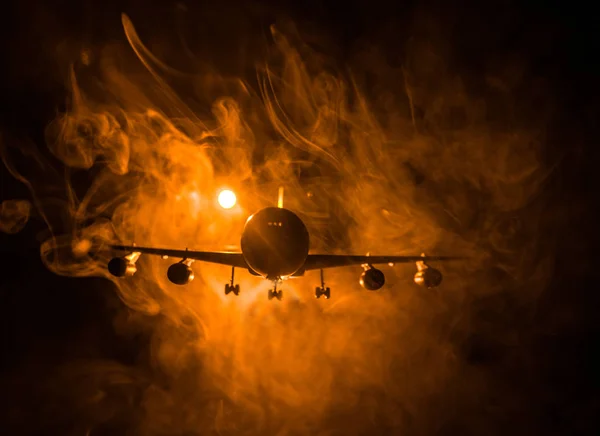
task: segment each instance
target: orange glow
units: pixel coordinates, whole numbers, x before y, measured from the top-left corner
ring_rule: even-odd
[[[22,176],[41,199],[36,204],[56,232],[42,243],[40,254],[45,265],[58,275],[107,278],[128,308],[115,324],[118,333],[130,336],[139,330],[150,336],[147,368],[121,370],[137,382],[121,383],[121,376],[102,364],[86,369],[93,383],[85,391],[70,383],[56,384],[81,396],[82,416],[109,416],[124,401],[142,404],[136,434],[369,434],[373,421],[385,421],[390,433],[415,432],[418,418],[427,425],[441,402],[427,404],[426,399],[447,389],[472,385],[453,380],[466,371],[456,351],[466,311],[475,299],[501,292],[496,273],[489,273],[489,249],[505,253],[502,267],[507,276],[528,278],[532,297],[546,278],[544,268],[532,269],[527,254],[536,249],[535,222],[530,223],[531,235],[504,231],[503,222],[531,202],[546,174],[535,149],[538,143],[532,131],[502,132],[490,127],[480,98],[472,98],[448,65],[440,66],[430,44],[409,49],[406,76],[373,49],[355,54],[356,75],[340,70],[302,41],[294,28],[272,28],[272,46],[256,57],[244,52],[253,67],[249,78],[220,75],[216,66],[203,67],[196,73],[174,71],[146,47],[127,16],[122,19],[129,46],[90,49],[86,57],[93,67],[70,69],[71,106],[46,129],[49,151],[69,169],[88,170],[93,182],[85,193],[71,185],[60,208],[56,197],[70,181],[61,170],[54,180],[41,179],[41,164]],[[320,286],[319,271],[308,271],[304,277],[282,282],[283,301],[267,301],[269,282],[237,268],[234,282],[240,285],[240,296],[223,294],[232,268],[194,261],[195,280],[187,286],[175,286],[165,277],[168,267],[181,259],[141,255],[136,275],[119,281],[107,273],[108,241],[136,241],[141,246],[218,251],[238,248],[246,218],[264,206],[274,207],[276,189],[285,185],[285,207],[300,213],[310,231],[312,253],[414,254],[422,251],[470,256],[470,262],[444,265],[444,292],[424,292],[412,283],[415,263],[385,266],[386,284],[379,292],[367,292],[358,285],[362,267],[332,268],[323,272],[332,299],[314,299],[315,286]],[[25,225],[33,207],[29,203],[3,202],[0,228],[11,233]],[[459,109],[465,126],[447,132],[443,125]],[[426,183],[416,184],[404,164],[408,162],[425,174]],[[168,84],[176,83],[198,107],[191,109]],[[127,385],[129,391],[113,403],[110,396],[114,386]],[[108,399],[93,404],[88,398],[99,391]],[[283,207],[283,188],[279,189],[277,205]],[[385,404],[384,398],[398,398],[396,405]],[[468,398],[477,398],[475,385]],[[442,431],[432,426],[427,435]]]
[[[219,205],[224,209],[230,209],[234,207],[237,201],[236,195],[233,191],[226,189],[219,192],[218,199]]]

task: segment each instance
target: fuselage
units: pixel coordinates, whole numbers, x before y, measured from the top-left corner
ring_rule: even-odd
[[[241,239],[241,250],[248,267],[257,274],[272,280],[288,277],[301,270],[306,260],[309,250],[309,234],[307,228],[299,217],[288,209],[274,207],[267,207],[249,217],[244,228]]]

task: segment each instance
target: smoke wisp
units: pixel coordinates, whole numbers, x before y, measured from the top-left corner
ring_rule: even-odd
[[[131,19],[123,15],[123,29],[129,43],[86,48],[70,66],[70,106],[45,129],[48,151],[64,165],[64,171],[11,169],[29,184],[39,216],[45,219],[52,234],[40,245],[43,263],[57,275],[107,278],[131,311],[147,315],[152,321],[148,368],[125,367],[113,362],[76,363],[56,373],[44,392],[61,392],[68,407],[43,415],[48,419],[76,414],[79,428],[91,432],[118,416],[139,434],[279,434],[357,435],[377,431],[431,434],[442,430],[486,389],[486,381],[466,361],[460,347],[471,333],[469,313],[474,300],[508,294],[523,304],[533,303],[548,281],[554,253],[540,244],[540,222],[545,210],[538,198],[550,168],[542,159],[544,123],[549,115],[539,109],[530,123],[509,117],[518,101],[511,90],[511,78],[496,72],[477,96],[430,41],[416,39],[410,44],[403,67],[391,66],[375,47],[355,52],[348,69],[338,68],[302,40],[295,28],[272,26],[267,58],[256,59],[256,77],[233,77],[207,69],[197,74],[176,71],[144,44]],[[276,202],[278,185],[286,186],[285,206],[298,212],[310,228],[312,251],[395,254],[456,254],[470,256],[469,262],[441,265],[445,278],[441,289],[427,292],[412,285],[413,266],[383,267],[388,282],[381,293],[367,293],[358,284],[360,267],[326,271],[326,282],[332,289],[332,300],[313,299],[318,273],[284,283],[284,300],[275,304],[265,298],[270,284],[239,270],[236,276],[242,290],[238,299],[223,295],[223,284],[229,282],[230,268],[194,263],[196,279],[184,288],[169,283],[165,273],[172,260],[142,255],[136,276],[118,281],[108,274],[106,244],[115,240],[147,246],[216,250],[236,248],[245,219],[259,208]],[[0,230],[13,233],[24,226],[33,206],[22,200],[2,203]],[[235,191],[240,202],[234,209],[223,211],[216,202],[216,193],[225,186]],[[515,330],[508,326],[500,332],[488,332],[508,348],[518,340]],[[139,321],[115,321],[115,327],[125,335]],[[9,168],[16,149],[7,148],[2,157]],[[48,194],[51,184],[62,194]]]

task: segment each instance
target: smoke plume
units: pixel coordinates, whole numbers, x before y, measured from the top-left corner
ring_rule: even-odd
[[[23,229],[27,223],[30,217],[31,207],[31,203],[26,200],[4,200],[0,205],[0,231],[11,234],[17,233]]]
[[[442,430],[487,388],[476,370],[471,370],[461,347],[472,334],[469,316],[474,300],[508,294],[523,304],[533,303],[548,281],[553,252],[539,245],[544,205],[538,198],[550,167],[542,158],[545,127],[552,105],[517,118],[515,88],[528,85],[526,74],[516,77],[494,70],[475,88],[456,72],[438,41],[416,36],[409,45],[402,66],[395,66],[373,46],[357,50],[345,67],[336,64],[306,42],[292,25],[273,26],[262,57],[257,55],[251,75],[237,77],[204,67],[198,72],[179,72],[145,44],[126,15],[121,22],[129,44],[86,47],[69,66],[69,106],[46,128],[46,146],[65,168],[54,171],[40,154],[36,169],[11,169],[30,185],[34,206],[52,233],[41,245],[42,262],[53,272],[66,276],[107,278],[131,312],[146,315],[152,325],[138,325],[138,317],[114,322],[121,335],[140,328],[152,329],[148,367],[125,367],[113,362],[76,362],[56,373],[41,391],[60,394],[66,407],[45,413],[45,419],[76,415],[79,428],[90,432],[119,416],[137,434],[290,434],[370,434],[374,432],[431,434]],[[285,283],[282,302],[266,301],[268,283],[239,270],[236,277],[242,291],[238,299],[222,294],[230,269],[195,262],[196,279],[184,288],[169,283],[165,273],[172,260],[142,255],[135,277],[117,281],[108,274],[106,244],[115,240],[147,246],[216,250],[236,248],[245,219],[259,208],[276,203],[278,185],[286,186],[285,206],[300,213],[309,228],[313,252],[466,255],[470,261],[440,266],[445,278],[441,289],[429,292],[411,284],[414,266],[383,267],[387,280],[384,291],[369,294],[358,285],[360,267],[325,271],[332,300],[314,300],[313,293],[320,280],[316,272]],[[23,227],[32,207],[25,201],[2,202],[1,229],[12,233]],[[232,211],[219,208],[215,197],[223,186],[235,191],[240,202]],[[493,338],[508,348],[518,340],[515,330],[508,326]],[[165,59],[174,54],[159,44],[155,48]],[[8,147],[3,155],[6,165],[17,149]]]

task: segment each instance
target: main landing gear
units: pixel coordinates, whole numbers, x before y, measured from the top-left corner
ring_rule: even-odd
[[[238,296],[240,292],[240,288],[239,285],[234,285],[234,275],[235,267],[232,267],[232,271],[231,280],[230,284],[225,284],[225,295],[229,295],[227,294],[232,293],[237,296]]]
[[[324,295],[325,299],[329,299],[331,295],[331,291],[329,287],[325,288],[324,277],[323,269],[320,270],[321,280],[321,287],[316,287],[315,290],[315,296],[317,299]]]
[[[277,285],[279,281],[282,281],[278,278],[273,281],[274,285],[274,288],[269,290],[268,293],[268,299],[271,300],[274,298],[276,298],[281,301],[282,299],[283,293],[282,295],[282,290],[277,291]]]

